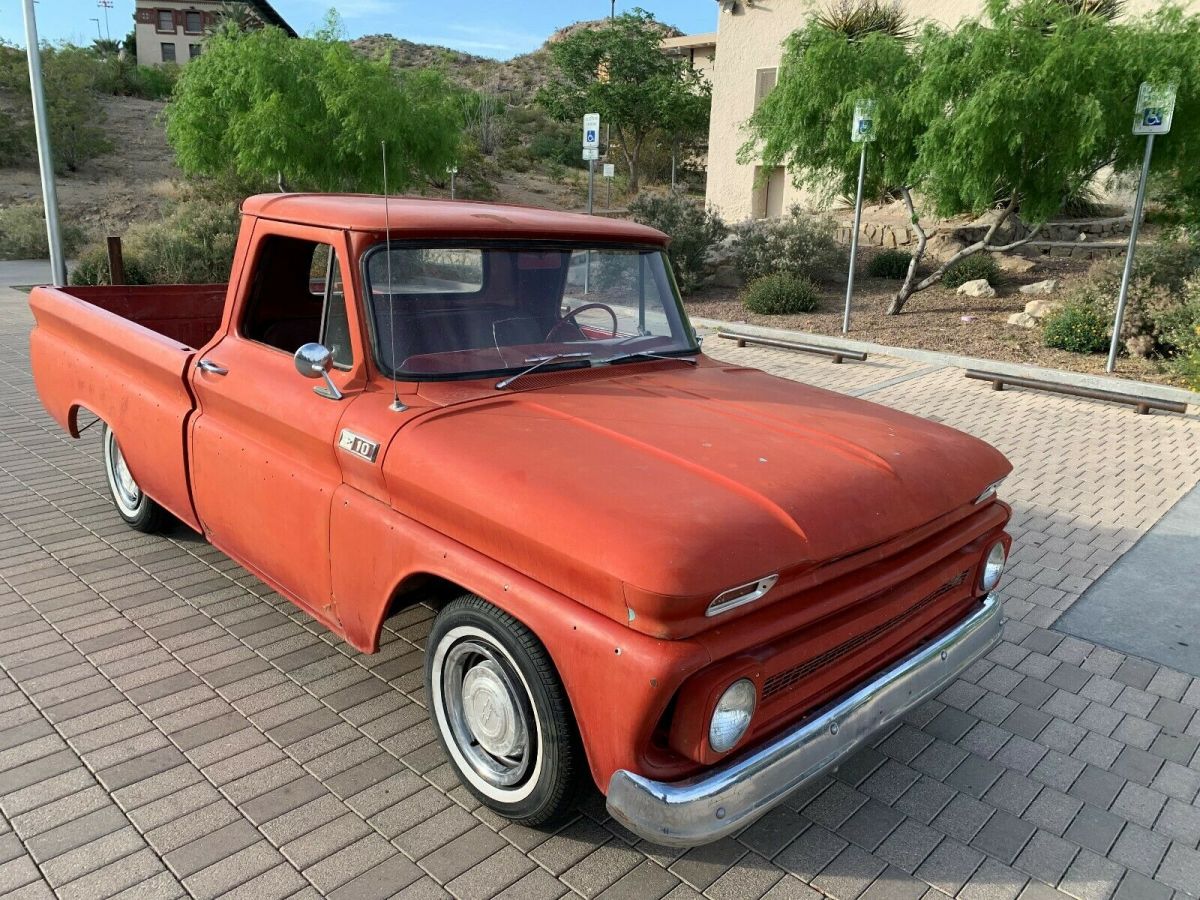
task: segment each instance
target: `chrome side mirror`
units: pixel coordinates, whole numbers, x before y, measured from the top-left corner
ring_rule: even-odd
[[[304,377],[314,379],[324,379],[325,384],[313,390],[320,395],[335,400],[341,400],[344,396],[338,389],[329,376],[329,372],[333,364],[333,352],[321,344],[313,342],[304,344],[294,353],[294,361],[297,371]]]

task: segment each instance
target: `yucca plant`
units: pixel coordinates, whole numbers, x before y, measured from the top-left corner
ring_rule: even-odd
[[[910,39],[914,32],[912,22],[897,0],[836,0],[826,10],[816,17],[817,24],[831,32],[844,35],[849,41],[859,41],[872,34],[883,34],[905,41]],[[1098,0],[1075,0],[1075,2],[1098,2]]]
[[[1115,20],[1125,12],[1125,0],[1055,0],[1073,14],[1080,15],[1091,15],[1109,21]]]

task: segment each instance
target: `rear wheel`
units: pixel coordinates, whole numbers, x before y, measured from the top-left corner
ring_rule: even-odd
[[[582,757],[572,711],[555,669],[541,643],[524,625],[476,595],[465,595],[444,607],[435,621],[427,644],[425,674],[431,714],[440,740],[465,786],[484,804],[509,819],[527,825],[539,825],[559,817],[573,807]]]
[[[131,474],[115,434],[105,422],[102,427],[102,435],[105,470],[113,501],[121,518],[132,528],[147,533],[159,533],[167,528],[172,518],[169,513],[143,492]]]

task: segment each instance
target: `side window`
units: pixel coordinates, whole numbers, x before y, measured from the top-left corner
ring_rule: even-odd
[[[316,242],[271,234],[263,239],[254,263],[254,273],[240,327],[241,334],[246,338],[291,354],[304,344],[319,341],[322,335],[330,247]]]

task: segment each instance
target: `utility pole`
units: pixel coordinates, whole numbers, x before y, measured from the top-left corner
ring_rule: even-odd
[[[103,38],[103,35],[101,31],[99,18],[94,17],[90,17],[90,20],[96,23],[98,40]]]
[[[98,0],[97,5],[104,9],[105,31],[107,39],[111,41],[111,32],[109,27],[108,12],[114,5],[114,0]]]
[[[34,121],[51,266],[52,284],[58,288],[66,284],[66,266],[62,249],[53,161],[50,144],[39,46],[33,0],[23,0],[28,65],[29,67]]]

